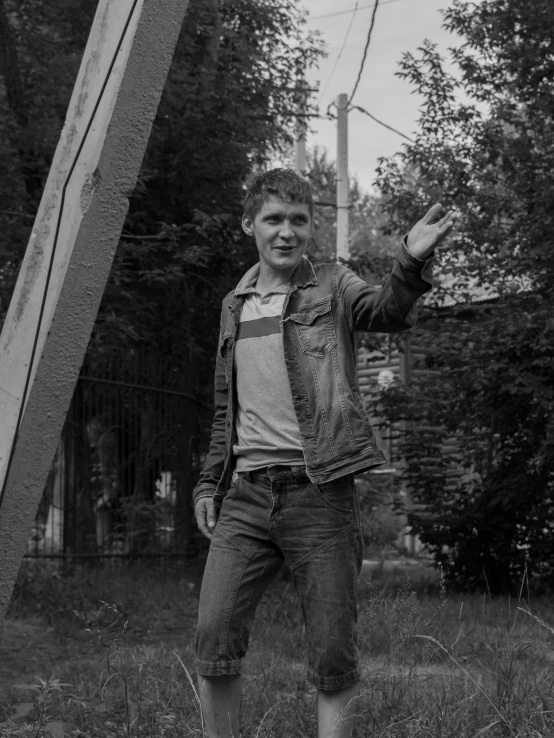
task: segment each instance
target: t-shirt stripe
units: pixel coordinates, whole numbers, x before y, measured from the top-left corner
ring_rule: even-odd
[[[237,335],[237,340],[249,338],[257,338],[280,333],[280,316],[276,316],[274,317],[265,317],[240,323]]]

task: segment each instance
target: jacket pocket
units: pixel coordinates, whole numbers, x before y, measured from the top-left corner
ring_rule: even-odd
[[[325,299],[304,307],[302,311],[291,314],[289,318],[293,321],[302,350],[305,354],[319,358],[322,358],[337,345],[337,341],[331,306],[331,295]]]

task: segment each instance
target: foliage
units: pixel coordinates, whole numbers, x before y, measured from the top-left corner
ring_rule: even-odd
[[[17,685],[18,689],[34,692],[34,702],[21,702],[5,723],[0,724],[0,735],[6,738],[35,738],[42,736],[51,736],[51,738],[62,738],[66,735],[61,721],[55,718],[53,713],[54,705],[65,687],[72,686],[52,676],[46,679],[37,676],[32,684]],[[25,719],[25,723],[21,724],[16,722]],[[32,723],[26,722],[32,718]]]
[[[359,273],[363,273],[365,278],[371,282],[380,282],[390,269],[393,257],[398,245],[398,238],[390,233],[390,226],[388,216],[383,212],[381,198],[363,190],[355,176],[349,181],[349,244],[351,255],[349,266]],[[308,257],[317,262],[333,261],[336,248],[336,164],[328,158],[327,152],[316,147],[307,155],[307,178],[311,185],[316,204],[312,235],[308,249]]]
[[[0,318],[5,313],[39,202],[63,121],[96,5],[96,0],[83,0],[77,9],[76,3],[48,3],[41,0],[0,0],[0,161],[3,175],[0,184]]]
[[[420,329],[412,340],[426,359],[416,366],[408,385],[394,385],[381,395],[382,412],[396,424],[407,423],[408,430],[399,432],[399,450],[405,461],[404,477],[416,505],[410,516],[410,522],[451,579],[466,587],[506,591],[513,589],[525,574],[540,575],[546,582],[551,578],[553,559],[551,539],[554,526],[551,491],[552,479],[549,451],[543,447],[552,420],[538,404],[514,397],[514,362],[510,355],[515,336],[510,337],[497,308],[493,306],[488,320],[476,323],[456,317],[440,318],[438,331]]]
[[[554,6],[547,0],[530,4],[521,0],[484,0],[480,3],[455,1],[444,14],[446,28],[462,36],[462,43],[450,52],[454,68],[450,72],[433,44],[425,41],[418,56],[404,54],[399,75],[409,80],[424,100],[416,139],[392,160],[381,160],[378,180],[393,226],[402,230],[433,201],[457,208],[461,216],[451,251],[439,258],[441,281],[435,304],[444,308],[431,313],[424,325],[435,328],[413,339],[426,358],[408,386],[392,388],[384,402],[391,416],[408,430],[399,443],[407,460],[406,474],[416,506],[411,522],[450,578],[465,587],[490,587],[494,592],[515,589],[524,571],[552,582],[554,513],[552,468],[554,445],[554,320],[553,178],[554,90]],[[448,455],[444,445],[449,439],[458,443],[455,455]],[[457,481],[447,474],[457,470]]]
[[[101,346],[118,337],[119,328],[158,345],[162,350],[174,353],[184,346],[193,349],[198,359],[211,363],[222,298],[256,258],[253,246],[240,227],[242,183],[253,167],[260,167],[291,143],[292,122],[287,111],[297,110],[304,100],[298,89],[306,71],[322,53],[318,39],[304,31],[304,13],[290,0],[284,3],[276,0],[261,4],[251,0],[229,1],[197,0],[190,5],[154,126],[137,188],[131,202],[129,214],[95,332],[95,339]]]
[[[383,562],[390,547],[398,546],[399,540],[405,525],[405,520],[398,513],[400,494],[396,479],[393,475],[376,473],[367,473],[356,479],[356,486],[360,507],[365,558],[372,558],[378,556]]]
[[[91,351],[107,351],[112,347],[147,342],[165,353],[180,356],[191,351],[209,367],[200,377],[206,391],[211,380],[211,365],[221,300],[252,261],[255,252],[240,228],[242,182],[253,167],[261,167],[292,143],[291,111],[310,110],[303,93],[305,71],[324,53],[316,35],[305,30],[305,12],[292,0],[191,0],[160,104],[92,338]],[[0,314],[5,311],[54,151],[97,2],[93,0],[48,3],[43,0],[2,0],[0,7],[0,46],[11,51],[0,56],[0,158],[9,174],[0,183],[1,268],[0,275]]]

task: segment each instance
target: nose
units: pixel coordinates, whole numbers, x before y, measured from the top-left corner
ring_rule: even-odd
[[[283,239],[289,239],[294,237],[294,232],[288,219],[285,219],[282,224],[279,235]]]

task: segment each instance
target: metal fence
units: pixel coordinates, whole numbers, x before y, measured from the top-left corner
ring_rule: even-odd
[[[141,558],[185,557],[192,552],[192,492],[196,471],[199,416],[191,361],[176,361],[141,348],[86,361],[82,368],[28,545],[26,557],[68,560],[126,560]]]

